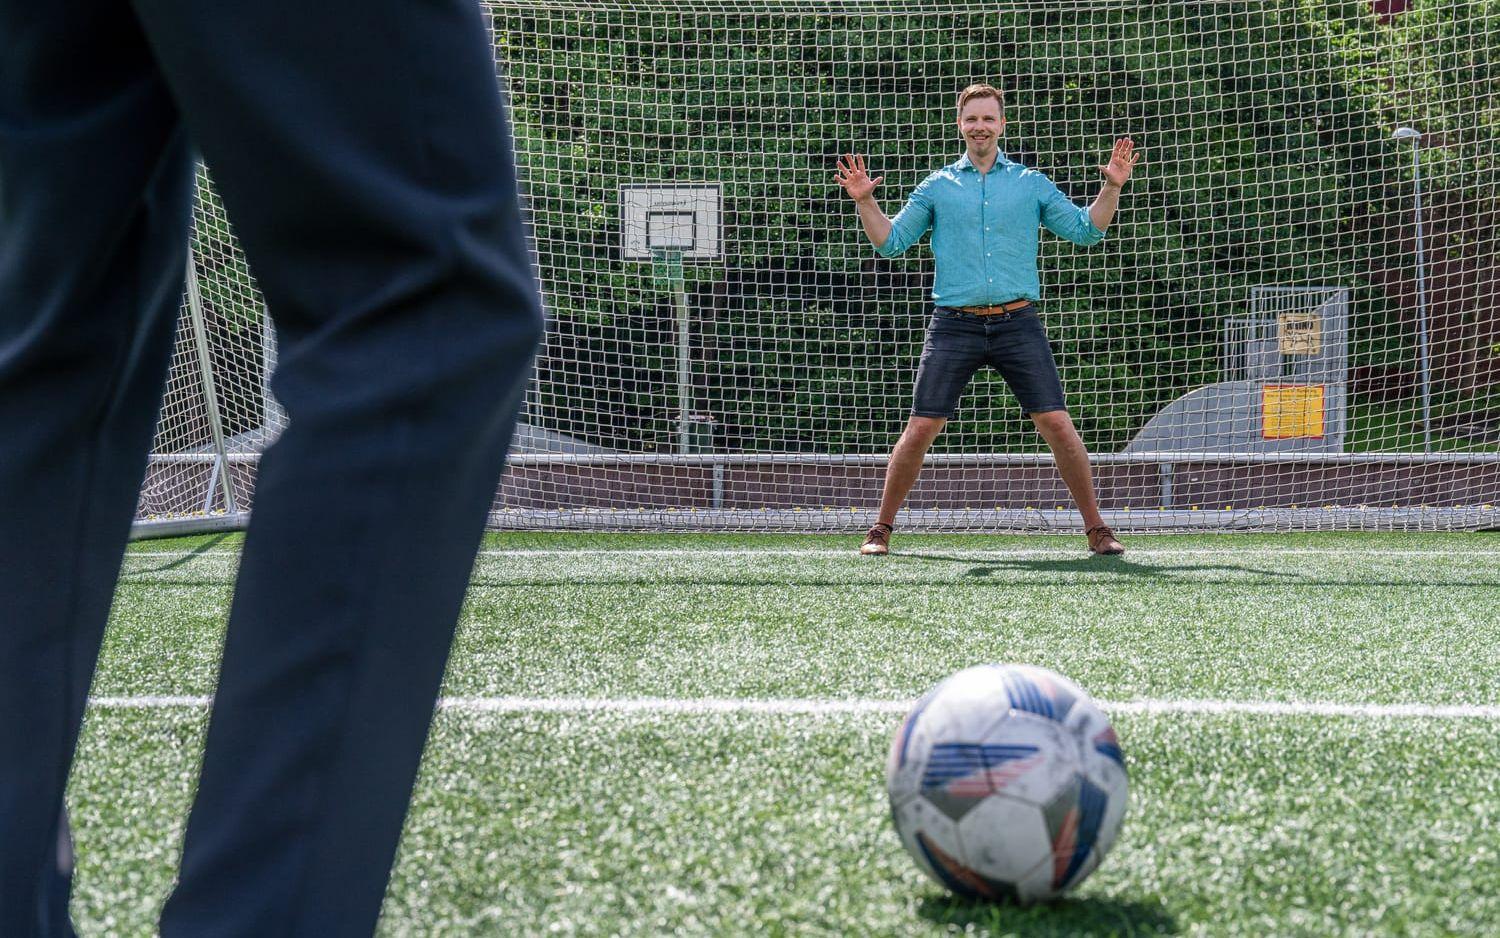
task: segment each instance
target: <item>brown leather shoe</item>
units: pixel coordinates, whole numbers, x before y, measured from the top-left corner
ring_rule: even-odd
[[[1112,530],[1107,525],[1099,525],[1089,529],[1086,533],[1090,551],[1095,554],[1104,555],[1122,555],[1125,551],[1123,545],[1116,539]]]
[[[886,555],[889,551],[889,543],[892,532],[892,526],[884,523],[877,523],[868,530],[866,538],[860,549],[861,555]]]

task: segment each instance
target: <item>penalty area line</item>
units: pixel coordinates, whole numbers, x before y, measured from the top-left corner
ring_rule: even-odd
[[[584,697],[538,698],[502,697],[443,697],[438,702],[438,711],[467,714],[566,713],[613,713],[821,715],[904,714],[915,701],[879,699],[741,698],[606,698]],[[1096,701],[1109,714],[1307,716],[1379,719],[1500,720],[1500,705],[1446,705],[1347,703],[1307,701],[1237,701],[1194,699],[1141,699],[1122,701]],[[108,711],[206,709],[213,701],[209,696],[146,696],[103,696],[90,698],[90,708]]]

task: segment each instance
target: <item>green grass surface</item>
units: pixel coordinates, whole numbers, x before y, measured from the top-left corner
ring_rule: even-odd
[[[1026,910],[954,902],[920,875],[891,832],[884,798],[883,753],[899,713],[448,712],[439,713],[382,919],[385,934],[1165,934],[1240,935],[1493,934],[1500,930],[1500,720],[1189,713],[1119,713],[1115,718],[1132,774],[1132,808],[1114,852],[1074,896]],[[1079,538],[899,536],[892,558],[856,558],[851,537],[494,535],[479,559],[444,693],[466,697],[911,699],[949,672],[980,661],[1024,661],[1060,669],[1104,701],[1188,700],[1500,705],[1500,540],[1491,535],[1330,535],[1131,538],[1126,559],[1087,558]],[[70,794],[80,858],[73,911],[83,935],[147,934],[171,881],[201,746],[203,710],[92,710]],[[136,544],[127,559],[95,696],[211,694],[239,537],[221,536]]]
[[[1488,442],[1474,433],[1463,433],[1450,428],[1456,419],[1467,425],[1484,425],[1493,420],[1499,400],[1465,397],[1435,401],[1433,409],[1433,433],[1425,435],[1420,399],[1415,397],[1393,401],[1356,401],[1349,406],[1345,451],[1353,453],[1418,453],[1426,451],[1465,453],[1500,451],[1500,444]]]

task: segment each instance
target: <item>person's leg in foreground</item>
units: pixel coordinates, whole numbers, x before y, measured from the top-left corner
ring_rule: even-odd
[[[68,914],[72,861],[63,795],[116,578],[138,497],[182,291],[193,160],[175,106],[128,6],[108,3],[40,3],[0,0],[0,936],[72,935]]]
[[[211,12],[184,0],[143,9],[143,19],[221,191],[278,326],[281,349],[274,389],[289,413],[289,428],[263,457],[231,615],[200,785],[186,834],[180,880],[162,915],[162,935],[368,935],[376,921],[484,521],[493,497],[542,322],[517,197],[510,141],[480,9],[469,0],[216,4]]]
[[[374,927],[478,539],[492,497],[540,326],[491,53],[476,6],[460,0],[419,5],[154,3],[62,9],[0,0],[0,493],[7,533],[0,560],[4,624],[0,730],[0,934],[68,935],[66,829],[59,822],[63,785],[144,465],[181,286],[192,165],[177,111],[209,161],[280,331],[283,355],[274,386],[292,421],[261,467],[198,795],[189,827],[179,884],[162,917],[164,935],[367,935]]]

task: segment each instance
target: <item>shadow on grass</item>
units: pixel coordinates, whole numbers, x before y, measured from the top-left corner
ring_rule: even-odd
[[[224,532],[211,537],[185,553],[172,555],[171,559],[154,566],[139,566],[128,571],[122,570],[120,580],[128,580],[138,575],[159,573],[179,568],[206,554],[213,552],[225,541],[235,536],[236,532]],[[144,551],[128,556],[127,560],[138,558],[144,560],[151,557],[151,552]]]
[[[1358,552],[1351,551],[1342,577],[1324,572],[1220,562],[1167,563],[1148,553],[1144,563],[1126,556],[1095,556],[1082,552],[1070,557],[974,557],[923,550],[906,550],[884,557],[861,557],[852,550],[845,556],[829,555],[856,565],[861,570],[882,571],[866,585],[882,587],[927,586],[939,581],[1004,589],[1029,589],[1039,586],[1144,582],[1185,583],[1200,586],[1231,585],[1240,588],[1396,588],[1415,586],[1432,589],[1500,588],[1500,579],[1474,577],[1439,579],[1424,565],[1404,565],[1401,576],[1361,574]],[[693,587],[701,589],[770,587],[847,588],[867,581],[841,574],[827,575],[824,570],[788,557],[784,572],[757,572],[725,577],[720,569],[653,575],[649,564],[638,565],[634,574],[593,576],[575,574],[507,577],[477,571],[470,584],[475,587],[512,588]],[[928,563],[967,566],[957,573],[961,580],[933,578]]]
[[[1229,572],[1269,577],[1298,579],[1296,572],[1228,564],[1140,564],[1120,556],[1081,556],[1074,558],[1000,558],[978,561],[974,558],[921,552],[907,552],[902,557],[975,565],[965,575],[971,577],[984,577],[1002,570],[1023,570],[1031,572],[1068,574],[1089,573],[1103,573],[1143,579],[1176,579],[1178,574],[1196,575],[1213,572]]]
[[[960,926],[965,934],[1039,936],[1134,936],[1177,934],[1181,930],[1174,917],[1158,902],[1142,902],[1099,897],[1066,897],[1049,902],[1023,906],[982,902],[960,899],[945,894],[926,896],[916,910],[921,917],[939,925]]]

